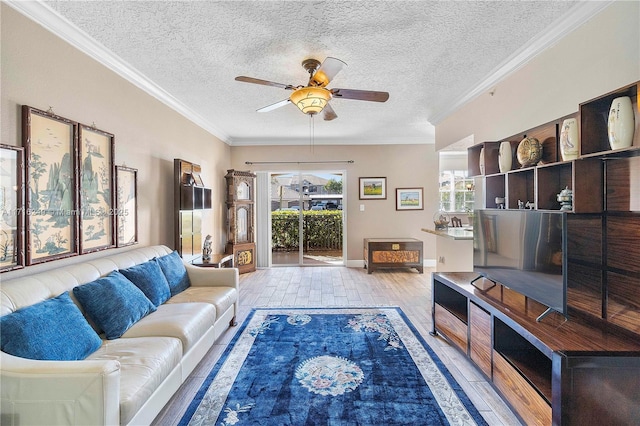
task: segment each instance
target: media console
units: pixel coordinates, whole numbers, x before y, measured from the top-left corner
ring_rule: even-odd
[[[609,326],[592,323],[570,314],[567,318],[557,313],[550,314],[541,321],[535,321],[547,307],[500,284],[483,291],[470,284],[478,275],[474,273],[433,273],[432,278],[432,298],[433,334],[438,333],[469,358],[527,425],[567,425],[640,424],[640,343],[637,338],[615,331]]]

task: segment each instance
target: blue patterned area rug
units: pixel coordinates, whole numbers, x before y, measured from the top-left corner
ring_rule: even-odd
[[[178,425],[296,425],[487,425],[484,420],[443,364],[399,308],[375,308],[316,309],[254,309],[212,370]]]

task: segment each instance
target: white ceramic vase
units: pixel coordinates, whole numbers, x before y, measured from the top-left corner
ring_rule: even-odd
[[[563,121],[560,136],[560,142],[561,156],[563,161],[573,160],[578,158],[580,149],[578,135],[578,123],[576,118],[571,118]]]
[[[485,174],[485,157],[484,153],[485,153],[484,147],[482,148],[481,148],[479,156],[479,164],[480,174],[483,175]]]
[[[498,162],[499,168],[501,173],[505,173],[510,170],[511,171],[513,154],[510,142],[508,141],[504,141],[499,145]]]
[[[630,147],[633,141],[635,122],[633,109],[631,100],[628,96],[615,98],[612,102],[608,119],[608,136],[611,149],[618,149]]]

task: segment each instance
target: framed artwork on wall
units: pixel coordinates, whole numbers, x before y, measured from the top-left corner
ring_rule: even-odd
[[[121,166],[116,166],[116,224],[117,246],[122,247],[137,244],[138,240],[137,221],[137,169]]]
[[[423,187],[417,187],[415,188],[396,188],[396,210],[424,210],[423,201]]]
[[[115,175],[114,160],[114,135],[97,129],[95,127],[79,124],[79,156],[80,174],[79,178],[80,226],[80,249],[82,254],[109,248],[115,246],[114,183]]]
[[[359,177],[359,199],[365,200],[387,199],[386,190],[386,177]]]
[[[24,198],[23,165],[23,148],[0,144],[0,273],[24,267],[24,207],[23,202]]]
[[[24,105],[22,109],[23,117],[23,145],[25,149],[26,175],[25,217],[26,239],[26,264],[30,265],[76,255],[78,250],[77,158],[77,123],[56,115],[51,111],[43,111]]]

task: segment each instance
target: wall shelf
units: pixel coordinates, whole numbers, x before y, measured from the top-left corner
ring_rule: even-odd
[[[175,248],[184,260],[191,262],[199,261],[202,253],[202,210],[212,209],[212,190],[204,186],[200,174],[202,169],[199,165],[180,159],[174,159],[174,242]]]

